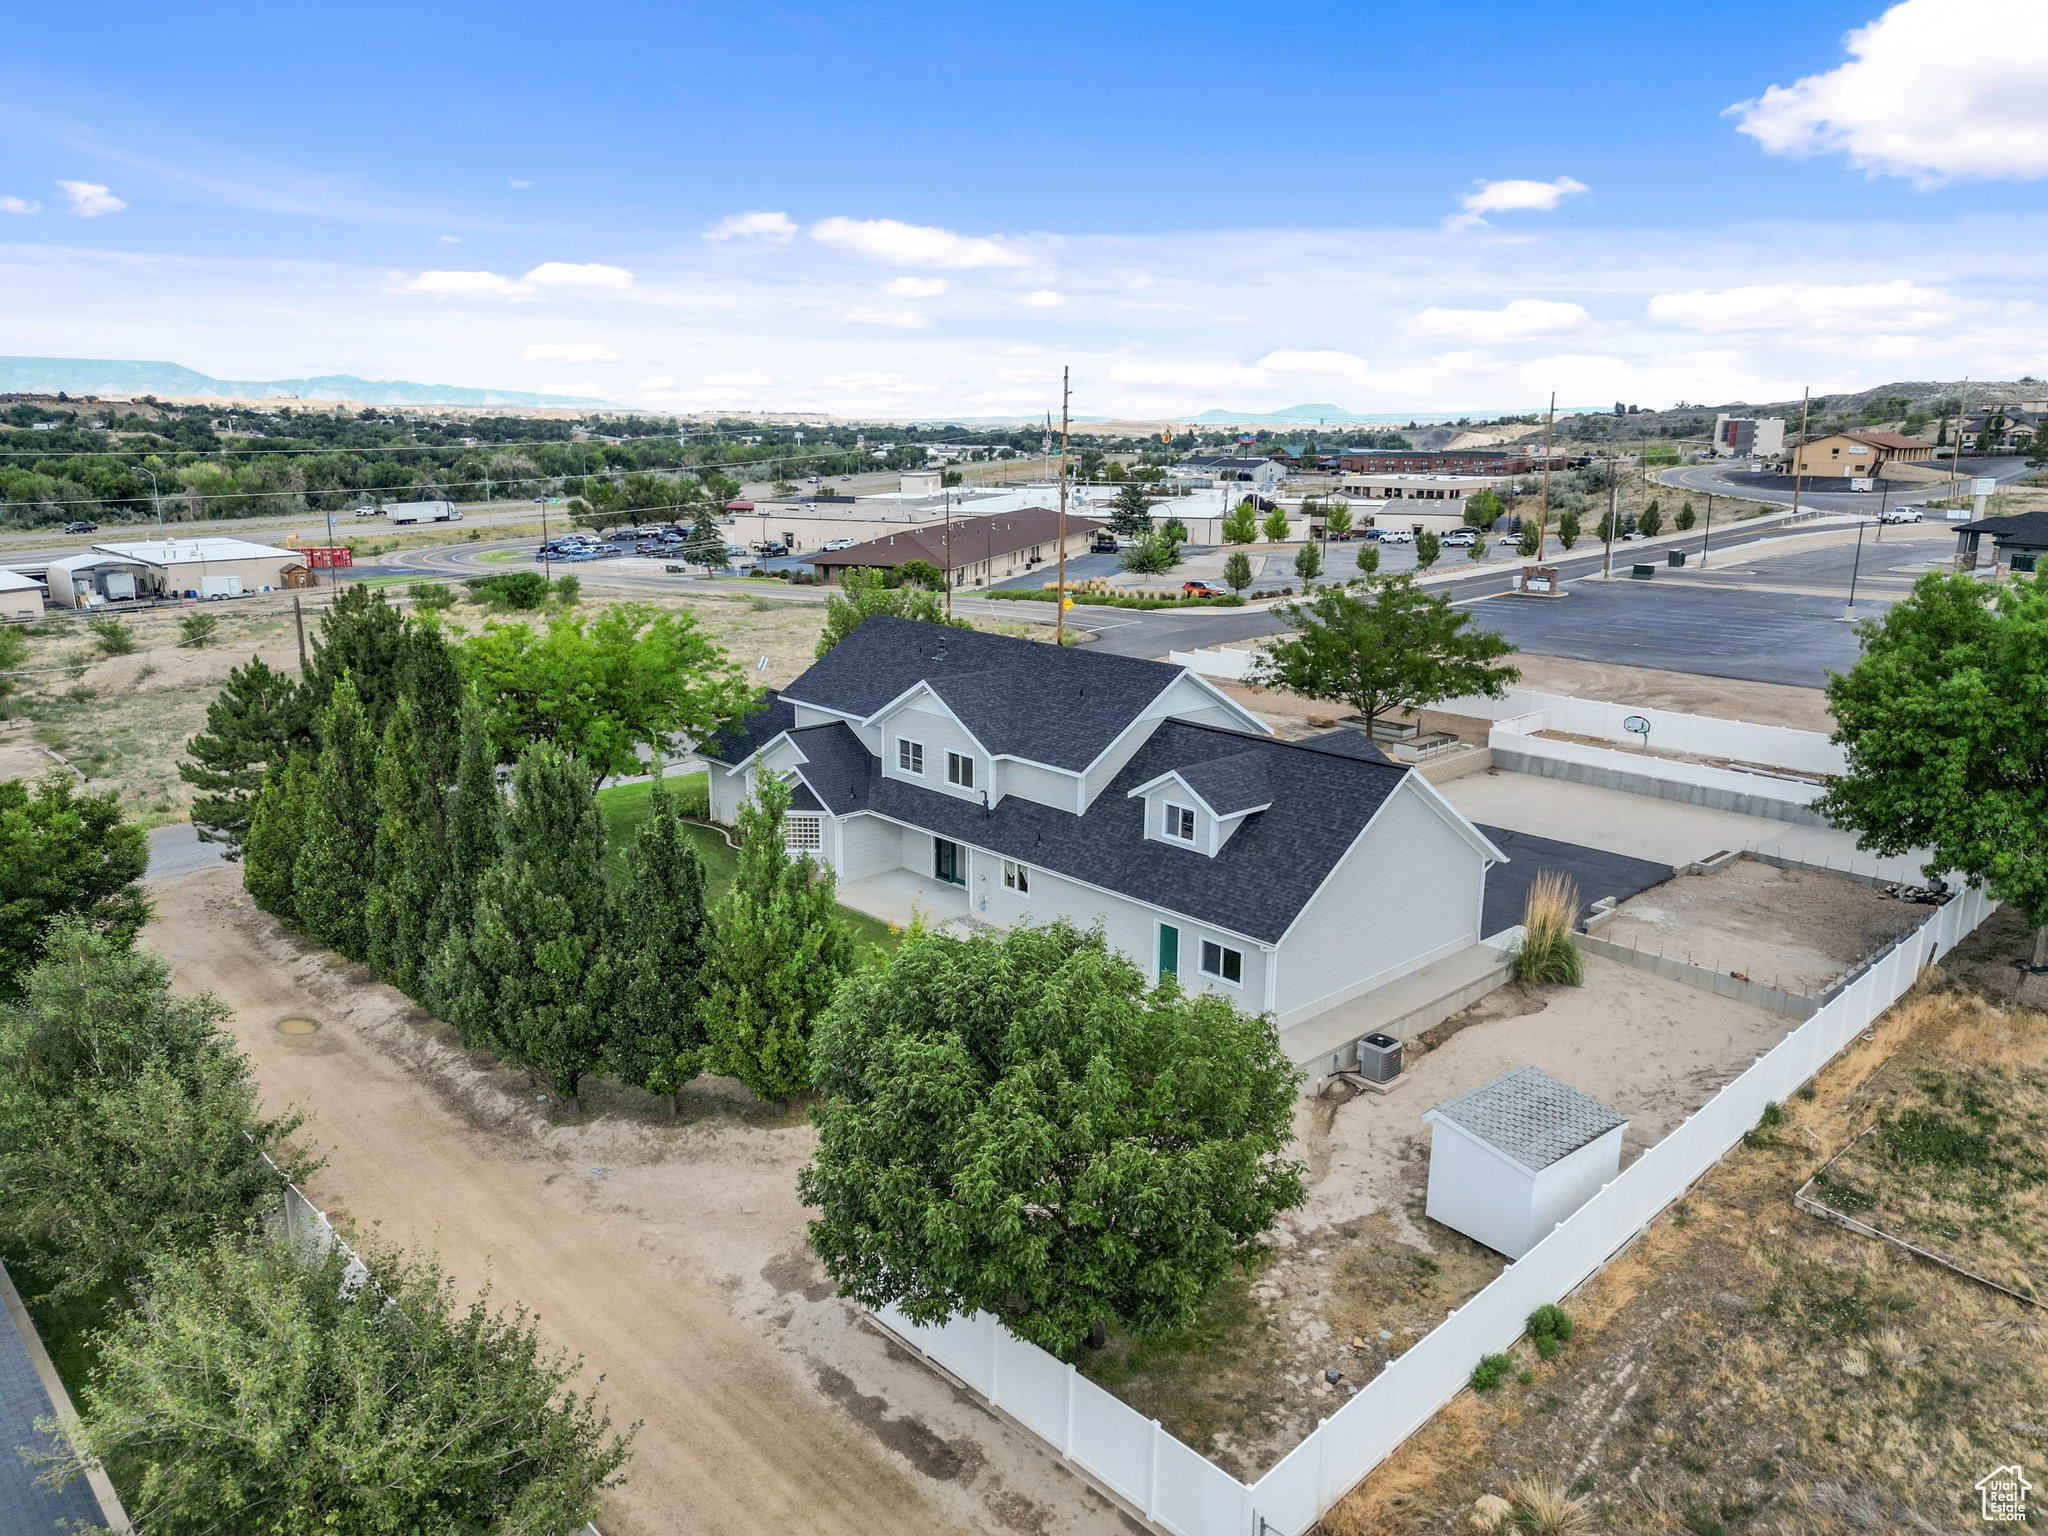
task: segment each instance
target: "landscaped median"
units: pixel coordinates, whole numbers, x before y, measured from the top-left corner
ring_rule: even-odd
[[[1069,587],[1065,593],[1077,605],[1092,605],[1144,610],[1208,607],[1243,607],[1246,599],[1238,595],[1160,597],[1132,594],[1091,592]],[[993,599],[1054,602],[1059,594],[1053,589],[996,588],[984,594]]]

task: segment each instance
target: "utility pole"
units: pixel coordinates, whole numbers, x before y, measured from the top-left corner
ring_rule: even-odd
[[[542,484],[538,498],[543,538],[541,549],[543,557],[545,579],[552,581],[552,557],[547,525],[547,504],[546,485]]]
[[[1618,459],[1610,452],[1608,456],[1608,471],[1610,502],[1607,520],[1603,568],[1603,580],[1611,580],[1613,545],[1618,523]]]
[[[1855,562],[1852,566],[1852,577],[1845,619],[1853,619],[1858,575],[1860,571],[1860,556],[1866,520],[1859,518]]]
[[[1804,449],[1807,444],[1808,414],[1810,398],[1810,385],[1803,392],[1799,442],[1794,454],[1794,482],[1791,520],[1797,521],[1800,510],[1803,457]]]
[[[944,504],[945,508],[944,543],[946,566],[944,574],[945,609],[946,617],[950,620],[953,614],[953,603],[954,569],[951,558],[951,496],[949,489],[945,491]]]
[[[293,594],[293,611],[297,634],[299,656],[301,667],[302,678],[307,669],[307,653],[301,600],[298,594]]]
[[[1707,494],[1707,513],[1700,564],[1702,569],[1706,568],[1711,538],[1711,527],[1713,511],[1713,496],[1711,492]]]
[[[1066,516],[1067,498],[1067,452],[1069,436],[1070,368],[1063,366],[1062,385],[1062,416],[1059,476],[1059,493],[1057,535],[1058,545],[1058,565],[1056,587],[1056,644],[1064,646],[1064,617],[1067,601],[1065,584],[1067,528]]]
[[[1949,508],[1953,512],[1960,478],[1961,437],[1967,410],[1967,400],[1970,381],[1966,378],[1963,383],[1957,410],[1954,417],[1955,429],[1950,435],[1951,467],[1950,485],[1944,496]]]
[[[1539,513],[1539,540],[1536,555],[1537,564],[1541,564],[1544,559],[1548,517],[1550,506],[1549,497],[1555,401],[1555,391],[1552,391],[1546,421],[1542,483],[1542,501]]]

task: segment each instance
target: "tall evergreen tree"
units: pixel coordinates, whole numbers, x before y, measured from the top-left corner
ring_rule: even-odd
[[[196,790],[191,816],[202,840],[227,844],[229,858],[238,857],[254,805],[272,766],[282,766],[294,749],[313,745],[307,695],[298,680],[254,658],[233,670],[208,708],[206,728],[191,739],[178,766],[180,776]]]
[[[607,938],[614,1013],[607,1058],[611,1071],[624,1082],[667,1096],[671,1118],[676,1114],[678,1091],[704,1070],[706,1038],[698,1007],[709,935],[702,864],[675,811],[673,802],[658,779],[651,794],[652,812],[628,851],[626,875],[613,894]]]
[[[386,601],[383,590],[353,585],[345,588],[323,615],[305,678],[314,713],[323,713],[343,676],[351,676],[373,731],[380,733],[401,688],[398,663],[404,625],[398,610]]]
[[[472,941],[477,961],[493,988],[492,1040],[499,1050],[562,1096],[579,1101],[580,1078],[601,1063],[609,1025],[608,990],[603,948],[605,916],[604,837],[589,769],[544,741],[528,748],[514,769],[512,803],[505,817],[502,855],[481,884]]]
[[[836,909],[834,877],[807,858],[793,859],[785,847],[783,823],[789,800],[789,788],[773,777],[763,777],[737,817],[741,846],[734,884],[712,914],[712,946],[705,970],[702,1012],[712,1062],[763,1098],[787,1099],[810,1085],[810,1036],[813,1022],[831,1000],[839,982],[853,967],[852,940]]]
[[[411,696],[401,696],[386,730],[376,769],[377,824],[365,920],[369,960],[379,973],[409,995],[418,995],[428,952],[428,932],[434,905],[447,873],[442,784],[437,779],[417,729]]]
[[[445,786],[453,781],[459,764],[461,712],[466,692],[454,650],[434,623],[413,619],[404,624],[397,655],[400,694],[412,702],[417,746],[434,782]]]
[[[432,909],[425,944],[430,957],[424,978],[424,1002],[472,1042],[488,1037],[491,1024],[491,992],[488,979],[477,964],[472,940],[479,886],[500,855],[503,813],[488,730],[478,705],[465,699],[460,714],[460,757],[455,781],[448,793],[445,809],[446,872]]]
[[[258,907],[290,925],[299,925],[294,892],[295,865],[304,840],[306,819],[312,794],[314,757],[309,751],[296,750],[283,763],[272,763],[251,814],[249,829],[243,841],[243,882]]]
[[[354,960],[367,958],[367,932],[363,913],[371,883],[377,815],[375,790],[376,740],[352,676],[345,673],[335,685],[320,725],[321,747],[304,824],[304,837],[293,867],[293,900],[298,922],[308,935]]]

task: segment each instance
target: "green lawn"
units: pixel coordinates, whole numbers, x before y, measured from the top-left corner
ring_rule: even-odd
[[[614,873],[623,869],[626,851],[637,828],[650,815],[651,782],[615,785],[599,791],[597,798],[607,833],[607,865]],[[722,898],[734,878],[738,855],[717,829],[686,823],[685,831],[694,843],[705,867],[708,899]],[[892,951],[900,942],[900,933],[874,918],[841,905],[840,911],[861,950]],[[705,815],[708,811],[708,773],[699,773],[668,778],[665,785],[685,815]]]

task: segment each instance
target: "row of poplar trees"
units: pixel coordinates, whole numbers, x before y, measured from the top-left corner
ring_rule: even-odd
[[[617,876],[608,876],[605,831],[590,770],[547,740],[517,750],[506,795],[482,705],[464,685],[460,656],[430,620],[405,620],[379,599],[331,609],[303,683],[252,663],[236,672],[193,748],[196,759],[267,714],[273,736],[258,784],[201,783],[203,816],[241,843],[245,884],[257,904],[323,945],[364,963],[462,1033],[579,1106],[582,1078],[598,1071],[669,1098],[704,1070],[734,1075],[763,1098],[786,1098],[809,1087],[809,1027],[852,965],[852,940],[837,910],[832,878],[784,849],[785,787],[769,782],[740,815],[738,875],[721,900],[708,902],[703,865],[668,793],[658,784]]]

